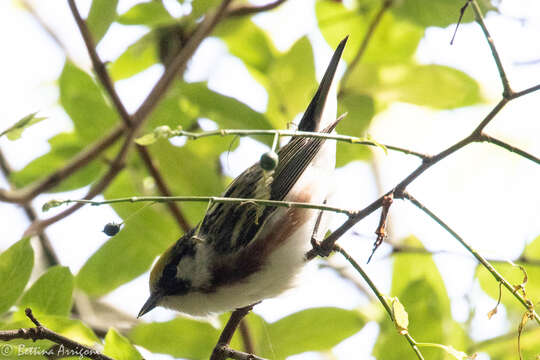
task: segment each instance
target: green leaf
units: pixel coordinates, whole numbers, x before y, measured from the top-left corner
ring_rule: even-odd
[[[139,145],[143,146],[147,146],[155,143],[158,139],[152,131],[152,133],[146,134],[134,140]]]
[[[525,286],[526,296],[535,304],[540,300],[540,267],[530,264],[520,264],[527,273],[528,280]],[[479,264],[477,268],[476,275],[483,290],[492,298],[497,300],[499,295],[499,283],[488,270]],[[494,263],[493,266],[505,279],[515,286],[523,283],[524,275],[519,268],[508,263]],[[502,289],[501,302],[510,310],[521,312],[526,311],[521,303],[503,286]],[[538,259],[538,257],[533,258]]]
[[[517,342],[517,335],[515,335],[515,327],[513,332],[510,334],[513,336],[506,336],[496,341],[488,341],[480,343],[480,345],[476,350],[480,352],[486,352],[489,356],[491,360],[514,360],[519,358],[517,351],[518,347]],[[520,343],[523,359],[529,360],[536,359],[540,351],[540,343],[538,340],[540,337],[540,327],[532,327],[521,335]]]
[[[540,236],[536,238],[530,243],[526,246],[522,255],[526,257],[527,258],[536,259],[540,258]]]
[[[34,263],[34,257],[32,248],[29,242],[29,238],[24,238],[14,244],[0,255],[0,283],[6,285],[0,294],[0,314],[5,313],[17,300],[23,291],[29,279]]]
[[[361,330],[365,323],[365,321],[358,311],[350,310],[346,310],[338,308],[325,307],[327,308],[316,308],[304,310],[293,314],[268,325],[268,334],[269,340],[272,345],[273,352],[269,354],[262,354],[263,357],[270,357],[274,359],[284,359],[289,356],[309,351],[328,351],[342,341]],[[324,326],[317,326],[317,324],[324,324]]]
[[[106,101],[101,90],[91,77],[86,73],[67,61],[59,80],[60,92],[60,102],[74,123],[75,129],[82,146],[101,138],[116,122],[118,117],[116,112],[112,109]]]
[[[234,98],[223,95],[208,89],[205,83],[183,83],[180,88],[180,92],[185,100],[189,105],[185,103],[180,105],[186,107],[190,107],[198,110],[198,116],[208,118],[214,121],[222,128],[243,128],[266,129],[272,129],[271,125],[267,117]],[[271,137],[266,137],[266,143],[271,142]]]
[[[275,128],[286,128],[289,122],[293,120],[295,116],[306,109],[316,89],[316,84],[313,54],[311,45],[307,37],[302,37],[293,45],[289,51],[279,57],[272,63],[267,75],[265,86],[269,95],[267,115],[271,122]]]
[[[443,280],[431,256],[423,254],[405,253],[394,256],[393,274],[392,283],[392,294],[399,297],[402,303],[409,309],[408,305],[401,296],[405,291],[409,284],[418,280],[424,280],[430,284],[433,290],[437,293],[437,297],[440,301],[440,308],[445,313],[450,312],[450,304],[444,284]],[[403,245],[421,249],[423,247],[419,239],[413,236],[410,236],[403,240]]]
[[[84,147],[75,133],[61,133],[48,140],[52,149],[46,154],[32,161],[22,169],[11,174],[10,179],[17,188],[21,188],[41,179],[59,169],[63,167],[77,155]],[[80,169],[48,192],[57,192],[73,190],[87,185],[94,181],[104,169],[105,165],[101,159],[96,159]]]
[[[439,343],[445,342],[444,333],[444,329],[445,317],[451,320],[450,314],[445,315],[442,310],[440,300],[431,284],[425,279],[421,278],[408,283],[399,297],[407,310],[410,323],[408,327],[408,331],[417,341]],[[410,358],[413,353],[410,346],[401,334],[401,330],[389,321],[386,321],[381,324],[381,334],[377,340],[373,353],[376,358],[393,359],[399,359]],[[441,359],[441,352],[435,349],[422,349],[422,353],[426,359]],[[394,266],[394,277],[398,275]]]
[[[142,356],[135,347],[131,344],[127,338],[118,333],[115,329],[111,328],[107,333],[105,339],[105,344],[103,354],[111,357],[117,360],[141,360]]]
[[[94,44],[98,44],[105,34],[116,17],[117,16],[116,11],[118,0],[93,0],[86,22],[87,25],[93,37]]]
[[[339,124],[337,130],[339,133],[351,136],[362,137],[365,133],[375,113],[374,101],[371,97],[366,95],[348,92],[341,97],[339,103],[339,113],[348,113],[346,117]],[[337,142],[336,167],[340,167],[345,165],[352,161],[361,160],[365,161],[370,159],[372,153],[368,146],[364,145],[345,143],[347,142]]]
[[[263,30],[252,22],[249,17],[239,17],[230,19],[220,24],[213,33],[222,39],[227,45],[230,53],[243,61],[250,71],[255,70],[265,75],[278,53],[271,41]]]
[[[392,295],[397,296],[407,311],[409,320],[408,331],[417,341],[451,345],[457,348],[466,348],[469,341],[467,336],[458,324],[451,318],[450,303],[443,281],[431,256],[416,253],[403,253],[394,256],[392,283]],[[381,332],[374,349],[373,355],[377,358],[396,359],[411,358],[413,354],[411,347],[403,337],[399,335],[391,321],[382,321],[381,326]],[[445,359],[446,354],[437,349],[423,349],[422,352],[426,359]],[[416,248],[422,248],[420,241],[412,236],[404,239],[404,245]]]
[[[21,137],[22,134],[25,129],[41,121],[46,119],[46,117],[36,117],[37,112],[27,115],[5,130],[0,133],[0,137],[6,135],[9,140],[15,140]]]
[[[45,273],[28,289],[19,302],[20,308],[30,307],[36,314],[44,314],[64,316],[69,315],[72,305],[72,296],[74,285],[74,280],[69,268],[61,266],[54,266]]]
[[[133,204],[116,204],[112,207],[124,219],[129,219],[118,234],[111,238],[90,257],[76,276],[76,285],[88,294],[97,297],[105,294],[140,275],[148,269],[156,256],[164,251],[168,245],[177,240],[179,233],[177,226],[160,205],[148,206],[144,204]],[[106,199],[129,196],[136,196],[142,193],[137,188],[142,185],[142,177],[135,172],[131,174],[124,170],[113,182],[104,194]]]
[[[347,34],[351,37],[342,57],[349,63],[358,53],[360,45],[368,30],[369,26],[380,7],[380,1],[367,2],[357,9],[351,9],[345,6],[343,2],[325,1],[317,1],[316,6],[316,14],[319,27],[326,41],[333,47]],[[424,33],[422,28],[408,21],[396,19],[391,13],[385,13],[377,27],[361,60],[362,64],[370,63],[387,64],[401,63],[412,58]]]
[[[143,36],[128,47],[108,68],[110,75],[116,81],[128,78],[142,71],[159,62],[158,54],[156,33],[152,31]]]
[[[402,305],[397,297],[393,297],[390,302],[392,311],[392,314],[396,328],[400,333],[407,333],[409,323],[408,314],[405,309],[403,305]]]
[[[194,0],[191,2],[192,10],[189,16],[195,19],[196,19],[208,12],[211,8],[215,7],[221,1],[217,0]]]
[[[152,1],[136,4],[127,11],[119,16],[116,20],[121,24],[126,25],[145,25],[149,27],[155,27],[174,24],[177,20],[173,17],[170,14],[166,9],[161,1]]]
[[[369,94],[379,101],[386,104],[397,101],[410,103],[422,106],[426,106],[438,109],[449,109],[472,105],[483,101],[478,83],[469,76],[458,70],[449,67],[438,65],[427,65],[403,64],[392,66],[376,66],[359,64],[353,71],[349,83],[350,91]]]
[[[407,1],[395,2],[391,8],[392,12],[397,16],[417,24],[424,27],[433,26],[445,27],[451,24],[457,23],[460,13],[460,9],[466,3],[460,3],[453,0],[433,0],[429,1],[417,0],[409,0]],[[480,0],[479,2],[483,15],[489,10],[496,10],[489,0]],[[461,22],[465,23],[474,21],[474,13],[470,5],[466,11]]]
[[[208,359],[220,333],[208,323],[190,319],[179,317],[171,321],[160,323],[142,323],[134,327],[127,336],[132,342],[145,348],[152,352],[168,354],[176,358],[199,359]]]

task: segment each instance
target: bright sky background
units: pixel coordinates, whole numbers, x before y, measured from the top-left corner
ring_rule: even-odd
[[[529,161],[489,144],[474,144],[460,151],[430,169],[409,187],[410,192],[444,220],[486,257],[506,259],[518,256],[525,245],[540,234],[540,168]],[[64,63],[63,52],[28,14],[13,1],[0,1],[0,25],[2,56],[0,60],[0,129],[4,129],[27,114],[36,111],[49,118],[25,131],[22,138],[13,143],[1,137],[0,147],[14,168],[18,169],[48,150],[47,138],[71,128],[70,120],[58,105],[58,90],[56,82]],[[449,65],[464,71],[479,81],[488,104],[450,111],[435,111],[406,104],[397,104],[375,118],[370,133],[377,141],[435,154],[469,134],[500,98],[501,87],[491,55],[479,27],[473,23],[460,27],[454,46],[448,45],[454,27],[428,29],[417,53],[418,62]],[[390,212],[394,240],[414,233],[432,251],[444,250],[454,253],[435,256],[452,300],[452,312],[457,321],[465,321],[468,311],[467,294],[478,309],[474,325],[474,338],[480,340],[510,330],[503,316],[495,316],[489,323],[485,315],[496,303],[481,292],[471,275],[477,265],[455,240],[411,205],[396,200]],[[500,7],[502,15],[490,14],[486,20],[507,71],[513,90],[520,90],[540,83],[540,63],[519,66],[515,63],[540,59],[540,2],[534,0],[506,1]],[[186,76],[189,81],[208,80],[211,88],[240,99],[259,111],[265,111],[267,98],[264,89],[251,79],[240,61],[227,54],[225,45],[216,39],[208,39],[197,52]],[[305,307],[331,305],[353,308],[366,303],[366,299],[328,270],[316,270],[316,264],[310,264],[298,287],[277,299],[265,301],[255,309],[270,321]],[[63,263],[76,273],[87,257],[108,239],[101,231],[105,223],[118,218],[111,209],[85,207],[76,214],[52,226],[47,230]],[[307,34],[314,45],[319,79],[333,51],[317,31],[314,12],[306,11],[315,1],[290,0],[276,12],[255,17],[255,22],[270,33],[279,49],[285,50],[300,36]],[[540,152],[539,92],[511,102],[487,128],[486,132],[538,156]],[[367,163],[353,163],[337,171],[333,204],[359,210],[378,197],[377,186]],[[34,6],[67,47],[69,55],[79,66],[89,69],[87,54],[65,1],[36,1]],[[382,190],[387,191],[417,166],[418,161],[405,155],[377,151],[376,162],[380,171]],[[360,263],[365,264],[371,249],[378,217],[378,212],[355,226],[356,236],[350,232],[339,241]],[[130,111],[137,107],[162,71],[158,65],[141,74],[117,84],[118,91]],[[106,300],[135,316],[148,295],[146,274],[107,296]],[[28,224],[23,212],[12,205],[0,203],[0,249],[5,249],[19,239]],[[113,26],[98,49],[102,58],[109,60],[117,57],[129,43],[144,34],[145,28]],[[364,359],[370,352],[379,326],[369,323],[362,332],[338,346],[336,353],[344,358],[353,353]],[[244,138],[240,147],[224,162],[229,173],[234,176],[258,159],[264,147]],[[383,244],[369,265],[363,267],[385,293],[390,289],[391,262],[386,256],[391,248]],[[37,197],[35,204],[37,210],[50,198],[77,198],[86,194],[84,189],[68,193]],[[158,308],[144,320],[164,320],[174,316],[172,312]],[[119,13],[127,10],[135,1],[120,0]],[[83,14],[87,13],[90,1],[77,1]],[[333,226],[340,225],[344,219],[336,215]],[[7,187],[5,179],[0,178],[0,187]],[[314,355],[302,355],[303,359],[316,359]],[[165,2],[175,9],[175,0]],[[236,78],[231,86],[231,73]]]

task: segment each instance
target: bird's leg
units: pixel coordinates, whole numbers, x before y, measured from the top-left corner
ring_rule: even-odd
[[[323,213],[323,210],[320,210],[315,224],[314,227],[311,238],[311,244],[313,248],[319,256],[325,257],[329,256],[332,250],[333,249],[324,249],[320,244],[320,237],[319,230],[322,217]],[[323,204],[327,204],[327,199],[325,199],[323,203]]]

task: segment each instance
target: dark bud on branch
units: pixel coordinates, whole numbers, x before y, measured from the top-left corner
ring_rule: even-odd
[[[112,223],[107,223],[102,231],[103,232],[107,235],[111,237],[115,235],[119,232],[121,228],[121,224],[119,224],[111,222]]]

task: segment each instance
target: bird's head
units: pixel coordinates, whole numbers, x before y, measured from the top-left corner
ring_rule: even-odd
[[[151,271],[149,284],[150,290],[150,295],[138,314],[139,318],[161,304],[169,296],[179,296],[187,294],[192,288],[192,280],[189,276],[193,274],[190,270],[190,265],[194,263],[196,249],[195,244],[191,237],[190,233],[185,235],[179,240],[165,251],[158,260]]]

